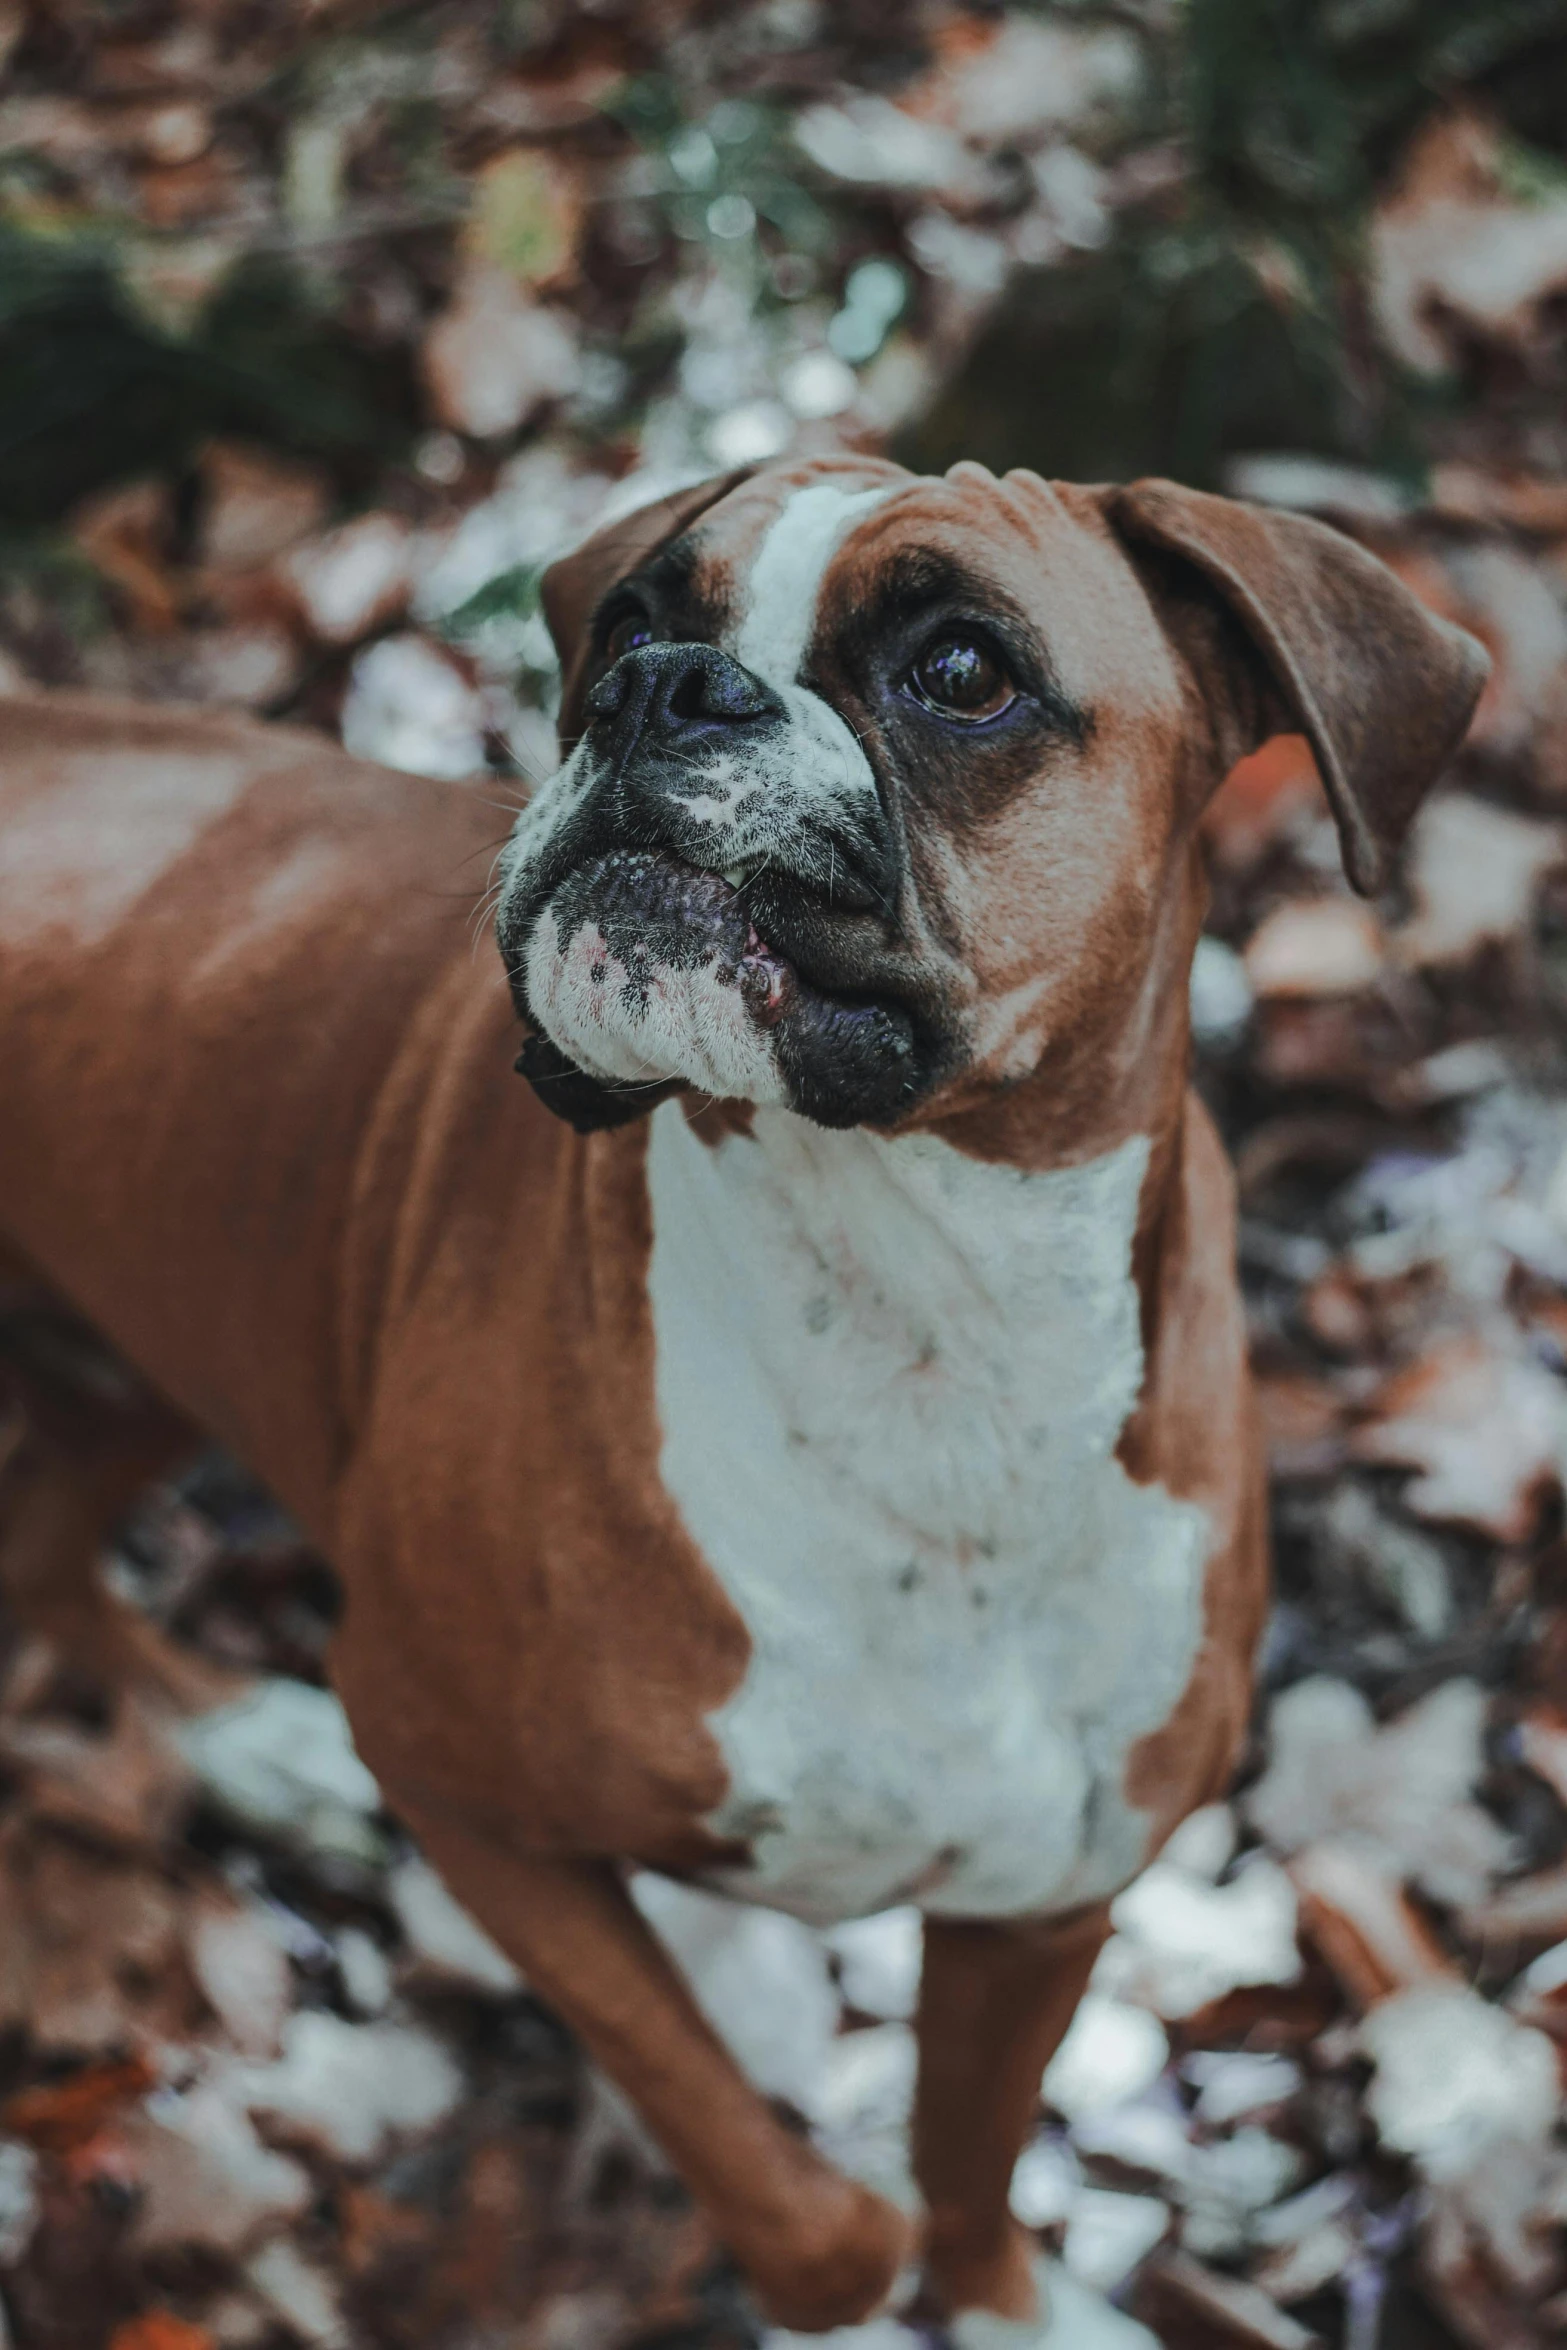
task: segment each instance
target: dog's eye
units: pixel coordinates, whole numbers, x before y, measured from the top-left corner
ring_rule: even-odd
[[[655,642],[655,633],[652,621],[648,614],[639,608],[624,611],[611,628],[605,643],[605,654],[610,661],[617,660],[624,652]]]
[[[917,699],[944,715],[973,721],[997,716],[1017,699],[1013,684],[991,653],[982,644],[960,636],[940,640],[926,649],[914,665],[911,681]]]

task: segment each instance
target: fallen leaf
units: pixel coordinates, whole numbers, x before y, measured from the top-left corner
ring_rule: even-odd
[[[404,609],[413,585],[407,525],[388,513],[368,513],[321,536],[297,544],[279,560],[274,575],[309,634],[330,645],[349,645],[384,626]]]
[[[166,2312],[153,2310],[117,2327],[109,2338],[108,2350],[214,2350],[214,2336],[204,2328],[187,2322]]]
[[[408,632],[379,639],[355,659],[341,717],[344,746],[355,754],[404,771],[457,781],[484,768],[484,698],[455,659],[424,637]]]
[[[1498,1349],[1479,1336],[1448,1341],[1385,1383],[1368,1420],[1351,1435],[1350,1450],[1359,1460],[1418,1470],[1404,1492],[1405,1505],[1420,1517],[1470,1526],[1504,1543],[1527,1540],[1550,1493],[1559,1488],[1567,1434],[1567,1399],[1559,1382],[1535,1363]]]
[[[238,2098],[281,2137],[344,2161],[363,2162],[377,2155],[396,2137],[430,2130],[450,2113],[462,2094],[462,2073],[443,2041],[420,2027],[387,2022],[351,2023],[319,2009],[293,2013],[283,2028],[281,2056],[271,2065],[244,2068],[233,2076]]]
[[[423,371],[434,414],[442,423],[484,440],[514,431],[542,407],[571,393],[581,377],[576,337],[563,314],[531,301],[510,274],[491,263],[474,263],[465,270],[453,300],[429,332],[422,353]]]
[[[119,2108],[144,2094],[156,2081],[155,2069],[139,2055],[116,2063],[89,2066],[61,2081],[14,2093],[0,2108],[0,2129],[48,2153],[63,2154],[90,2140]]]
[[[400,1864],[388,1877],[388,1896],[406,1942],[414,1979],[499,1997],[514,1995],[522,1986],[522,1977],[503,1951],[452,1896],[435,1870],[422,1859],[412,1858]]]
[[[301,657],[295,640],[284,627],[260,619],[191,631],[178,648],[175,677],[182,698],[209,705],[260,710],[285,698],[300,675]]]
[[[0,1722],[0,1758],[24,1774],[33,1815],[90,1832],[134,1850],[161,1851],[192,1793],[193,1781],[164,1717],[129,1691],[119,1694],[107,1733],[90,1731],[64,1719],[24,1718]]]
[[[19,1998],[34,2041],[42,2048],[86,2056],[118,2051],[144,2033],[178,2028],[187,2018],[188,1989],[168,1961],[175,1947],[178,1902],[162,1875],[76,1846],[53,1834],[37,1833],[15,1841],[5,1860],[5,1892],[13,1923],[8,1932],[6,2003],[15,2011]]]
[[[1567,279],[1567,196],[1527,202],[1509,198],[1504,189],[1498,134],[1492,124],[1474,112],[1456,110],[1428,121],[1412,142],[1395,184],[1372,218],[1370,241],[1372,305],[1376,323],[1389,348],[1408,366],[1429,376],[1458,366],[1467,342],[1485,341],[1527,358],[1546,340],[1545,309]]]
[[[1363,1695],[1342,1680],[1318,1675],[1292,1685],[1274,1700],[1268,1724],[1268,1768],[1244,1799],[1244,1809],[1274,1850],[1287,1856],[1323,1838],[1356,1840],[1403,1877],[1450,1905],[1479,1900],[1512,1858],[1512,1841],[1471,1795],[1485,1767],[1482,1743],[1488,1701],[1476,1683],[1456,1678],[1443,1683],[1388,1724],[1379,1727]]]
[[[1544,2144],[1557,2119],[1561,2087],[1553,2042],[1460,1982],[1431,1981],[1412,1986],[1374,2005],[1361,2026],[1360,2041],[1377,2068],[1365,2105],[1385,2145],[1416,2158],[1428,2177],[1457,2180],[1505,2143]]]
[[[1344,1404],[1329,1382],[1303,1372],[1257,1372],[1255,1388],[1270,1467],[1276,1478],[1305,1479],[1330,1475],[1344,1456]]]
[[[1540,882],[1567,854],[1567,832],[1560,824],[1527,818],[1457,793],[1429,802],[1416,822],[1407,858],[1408,882],[1417,907],[1413,918],[1392,934],[1392,950],[1399,961],[1414,968],[1463,962],[1485,944],[1510,941],[1531,931]]]
[[[1201,829],[1216,865],[1237,876],[1250,873],[1274,847],[1299,833],[1304,825],[1327,816],[1327,803],[1317,768],[1305,736],[1277,734],[1240,762],[1230,772],[1205,808]]]
[[[1289,1862],[1289,1876],[1299,1899],[1302,1929],[1323,1956],[1354,2005],[1365,2010],[1402,1991],[1426,1984],[1458,1982],[1457,1971],[1426,1919],[1407,1897],[1395,1868],[1364,1848],[1326,1837],[1296,1853]]]
[[[309,2261],[287,2239],[277,2238],[262,2247],[249,2260],[245,2273],[248,2284],[274,2313],[313,2350],[349,2350],[349,2339],[335,2281],[317,2264]]]
[[[168,484],[148,479],[106,491],[78,506],[70,519],[73,537],[101,575],[120,591],[132,627],[154,635],[167,633],[177,625],[184,592],[172,565],[173,507]]]
[[[263,1913],[214,1889],[203,1889],[186,1905],[181,1931],[192,1975],[237,2049],[253,2059],[274,2056],[292,2003],[293,1979],[288,1957]]]
[[[1377,917],[1370,907],[1345,897],[1286,901],[1267,915],[1246,947],[1244,958],[1248,978],[1258,997],[1327,997],[1356,994],[1375,984],[1384,966],[1384,943]]]
[[[1297,1902],[1289,1877],[1265,1855],[1252,1855],[1230,1881],[1215,1886],[1197,1873],[1163,1859],[1157,1860],[1117,1897],[1111,1909],[1115,1932],[1096,1965],[1093,1987],[1111,1996],[1142,2002],[1167,2021],[1187,2017],[1243,1985],[1294,1983],[1301,1970],[1296,1938]]]
[[[1257,2285],[1211,2271],[1185,2253],[1171,2251],[1152,2265],[1140,2282],[1135,2304],[1138,2314],[1158,2329],[1160,2341],[1183,2350],[1267,2350],[1322,2350],[1321,2338],[1278,2308]]]
[[[263,566],[321,528],[326,519],[332,495],[329,478],[321,468],[237,441],[213,440],[206,443],[197,457],[202,496],[197,545],[198,559],[204,565],[223,572],[242,572]]]
[[[309,2174],[298,2162],[263,2145],[230,2077],[215,2075],[180,2093],[160,2091],[124,2122],[120,2133],[142,2197],[131,2229],[133,2243],[142,2250],[189,2245],[232,2254],[301,2215],[309,2206],[314,2192]]]

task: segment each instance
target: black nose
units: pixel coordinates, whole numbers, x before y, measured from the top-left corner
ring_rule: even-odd
[[[619,736],[621,749],[628,749],[645,731],[673,740],[723,732],[738,725],[785,714],[782,700],[756,676],[719,648],[699,643],[653,644],[626,652],[590,691],[585,702],[591,724],[602,724]]]

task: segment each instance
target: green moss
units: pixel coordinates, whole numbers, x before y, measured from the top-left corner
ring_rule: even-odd
[[[243,262],[229,275],[184,336],[161,330],[131,301],[116,271],[113,245],[100,235],[46,237],[14,230],[0,232],[0,526],[26,530],[56,518],[97,488],[143,473],[175,471],[204,437],[224,431],[334,463],[350,487],[404,446],[417,425],[417,401],[406,361],[357,344],[298,270],[270,260]]]

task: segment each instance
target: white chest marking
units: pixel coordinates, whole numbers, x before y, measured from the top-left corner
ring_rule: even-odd
[[[732,649],[737,660],[779,690],[795,684],[814,627],[822,580],[835,551],[852,526],[892,494],[889,487],[849,493],[826,483],[794,490],[765,535],[750,572],[745,613]]]
[[[688,1529],[746,1621],[754,1649],[745,1682],[712,1719],[731,1779],[713,1829],[748,1842],[755,1866],[722,1874],[722,1888],[824,1923],[909,1900],[951,1914],[1020,1916],[1111,1892],[1140,1866],[1148,1824],[1121,1792],[1128,1750],[1167,1717],[1188,1679],[1199,1640],[1207,1522],[1200,1509],[1128,1478],[1113,1451],[1143,1377],[1130,1251],[1148,1145],[1140,1137],[1085,1167],[1031,1174],[972,1161],[937,1140],[823,1132],[785,1110],[758,1110],[752,1135],[705,1146],[673,1102],[654,1113],[648,1154],[654,1233],[650,1278],[664,1478]]]

